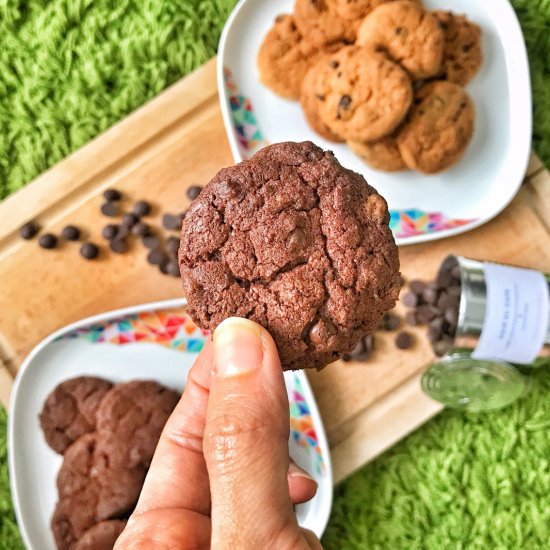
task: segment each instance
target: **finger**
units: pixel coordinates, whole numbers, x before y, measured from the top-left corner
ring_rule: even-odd
[[[136,509],[140,513],[147,510],[163,508],[182,508],[205,514],[210,514],[210,495],[208,475],[204,459],[202,445],[205,425],[211,373],[213,366],[213,345],[208,340],[189,373],[183,395],[168,421],[162,433]]]
[[[220,324],[214,334],[214,371],[211,382],[204,442],[204,452],[210,479],[212,499],[212,548],[230,547],[243,541],[243,531],[248,541],[258,547],[264,547],[289,526],[297,525],[291,504],[287,479],[288,466],[289,406],[280,363],[275,345],[269,334],[260,326],[246,319],[229,318]]]
[[[323,550],[321,543],[319,539],[316,534],[311,531],[307,529],[302,528],[301,530],[304,537],[307,542],[312,550]]]
[[[290,497],[292,504],[298,504],[306,502],[312,499],[316,495],[318,484],[309,474],[292,462],[290,462],[287,477]]]

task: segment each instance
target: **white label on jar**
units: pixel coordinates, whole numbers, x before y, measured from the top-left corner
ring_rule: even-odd
[[[478,345],[472,355],[476,359],[499,359],[510,363],[527,364],[532,363],[538,355],[543,346],[548,327],[549,317],[549,295],[548,286],[543,274],[537,271],[494,264],[485,263],[484,268],[487,290],[486,312],[483,327]]]

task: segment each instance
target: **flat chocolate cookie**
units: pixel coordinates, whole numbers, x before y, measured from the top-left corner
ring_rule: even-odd
[[[111,383],[101,378],[86,376],[82,376],[65,381],[58,385],[47,398],[40,414],[40,423],[46,440],[50,447],[58,453],[63,454],[66,448],[74,441],[82,435],[95,430],[96,412],[100,402],[104,396],[112,387]]]
[[[285,370],[309,367],[321,368],[355,347],[360,337],[376,328],[385,312],[393,307],[399,292],[399,264],[397,248],[388,225],[389,217],[386,201],[359,175],[342,167],[330,152],[325,152],[311,142],[297,143],[288,142],[265,147],[248,160],[219,172],[190,207],[183,224],[179,258],[183,284],[189,302],[188,311],[200,328],[212,330],[225,319],[232,316],[246,317],[263,325],[274,337]]]
[[[95,525],[86,531],[78,541],[75,547],[75,550],[112,550],[118,538],[126,526],[126,521],[120,520],[110,520],[106,521],[103,521]]]

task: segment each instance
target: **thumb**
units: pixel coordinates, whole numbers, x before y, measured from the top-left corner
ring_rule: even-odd
[[[212,499],[212,548],[268,548],[285,530],[298,531],[290,499],[287,478],[288,465],[289,407],[282,371],[275,344],[266,330],[248,319],[230,318],[221,323],[214,333],[214,371],[211,384],[204,441],[204,453],[209,475]]]

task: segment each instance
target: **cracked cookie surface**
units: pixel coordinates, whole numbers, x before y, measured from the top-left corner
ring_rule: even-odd
[[[418,3],[407,1],[397,1],[383,4],[371,12],[360,25],[357,35],[357,44],[378,51],[382,51],[393,60],[407,70],[413,79],[418,80],[436,76],[440,71],[443,57],[444,41],[444,33],[435,16],[424,10]]]
[[[391,133],[405,117],[412,102],[413,93],[410,78],[403,69],[379,53],[371,52],[356,46],[348,46],[324,58],[324,63],[316,65],[316,76],[313,80],[313,92],[318,101],[319,114],[323,122],[336,134],[348,140],[361,141],[370,141],[379,139]]]
[[[427,174],[440,172],[455,164],[463,155],[472,137],[475,123],[475,112],[472,100],[462,86],[450,82],[438,81],[423,86],[415,95],[414,103],[407,120],[400,129],[396,139],[401,154],[406,164],[411,168]]]
[[[479,26],[471,21],[465,16],[446,11],[432,11],[445,33],[445,42],[441,76],[448,81],[462,85],[466,85],[478,72],[482,62],[481,35],[481,30]]]
[[[376,328],[384,312],[394,307],[399,291],[399,263],[397,249],[388,226],[389,216],[386,202],[360,175],[342,167],[330,152],[325,152],[311,142],[297,143],[288,142],[265,147],[249,160],[222,170],[213,178],[190,207],[183,224],[179,258],[183,285],[188,301],[188,311],[200,328],[213,330],[224,319],[233,316],[246,317],[263,325],[274,336],[284,370],[312,367],[321,368],[355,346],[360,337]]]
[[[94,431],[96,423],[96,411],[103,397],[112,387],[111,383],[101,378],[85,376],[81,376],[61,383],[48,396],[39,417],[41,426],[46,440],[50,447],[59,454],[63,454],[66,448],[83,434]]]

